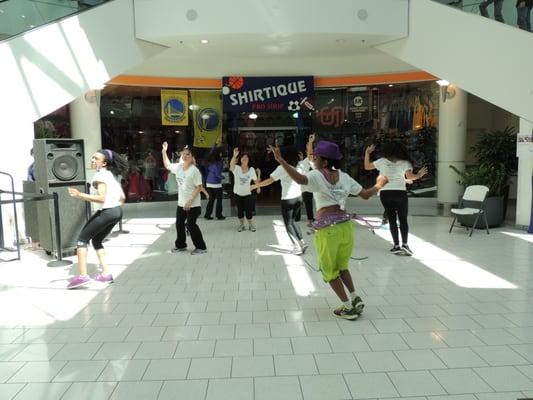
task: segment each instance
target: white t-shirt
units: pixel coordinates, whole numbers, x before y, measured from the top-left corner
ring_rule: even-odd
[[[287,200],[296,198],[300,197],[302,193],[300,185],[295,182],[287,173],[284,168],[280,164],[269,176],[275,181],[280,180],[281,186],[282,187],[281,200]],[[298,168],[298,172],[305,174],[306,173]]]
[[[202,177],[200,171],[196,166],[192,165],[186,170],[183,169],[184,164],[180,163],[174,163],[170,165],[170,171],[175,174],[178,187],[178,206],[184,207],[189,200],[191,200],[193,192],[197,186],[202,185]],[[192,202],[191,207],[201,207],[201,197],[199,193]]]
[[[106,192],[105,199],[101,206],[101,209],[107,209],[116,207],[122,205],[121,198],[125,197],[122,188],[120,184],[112,173],[106,169],[101,169],[96,171],[91,181],[91,188],[97,190],[97,183],[102,183],[106,184]]]
[[[305,175],[312,169],[309,159],[307,157],[301,161],[299,161],[297,165],[297,169],[300,171],[301,169],[301,173]],[[302,192],[307,191],[302,188]]]
[[[250,191],[251,181],[257,181],[257,176],[254,168],[249,168],[247,172],[243,174],[242,168],[238,165],[236,165],[233,170],[234,178],[234,183],[233,192],[240,196],[244,196],[251,195],[251,189]]]
[[[339,178],[336,184],[330,184],[319,170],[312,170],[307,175],[308,181],[308,185],[302,185],[302,190],[312,192],[314,193],[314,198],[317,210],[327,206],[338,205],[344,210],[347,197],[351,194],[357,196],[363,189],[361,185],[347,174],[339,170]]]
[[[386,176],[388,179],[388,183],[380,191],[391,190],[406,190],[405,175],[406,170],[412,170],[412,166],[410,162],[404,160],[400,160],[393,162],[385,158],[380,158],[373,162],[375,167],[379,171],[380,175]]]

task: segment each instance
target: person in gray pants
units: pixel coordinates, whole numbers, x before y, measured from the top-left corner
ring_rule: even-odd
[[[490,4],[494,3],[494,19],[500,22],[504,23],[502,12],[502,9],[504,0],[485,0],[479,4],[479,8],[482,16],[489,18],[488,11],[487,13],[487,8]]]

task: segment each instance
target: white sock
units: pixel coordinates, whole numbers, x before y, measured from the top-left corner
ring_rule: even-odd
[[[352,306],[351,301],[345,301],[347,302],[343,302],[343,303],[347,310],[348,308],[348,310],[352,309]]]
[[[355,300],[356,296],[357,298],[357,295],[355,291],[354,292],[350,292],[350,298],[352,301]]]

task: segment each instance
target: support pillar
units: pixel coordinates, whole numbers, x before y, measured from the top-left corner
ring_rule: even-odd
[[[448,215],[452,204],[456,204],[458,200],[458,196],[462,194],[463,190],[462,186],[456,182],[461,178],[448,166],[453,165],[462,172],[465,167],[467,107],[467,101],[468,93],[453,86],[455,93],[451,98],[451,88],[448,88],[448,93],[445,89],[440,91],[439,111],[438,146],[437,169],[437,200],[439,204],[442,204],[445,216]]]
[[[519,160],[518,166],[517,183],[516,223],[520,227],[528,227],[530,222],[532,203],[532,187],[533,165],[533,143],[522,142],[517,144],[517,156]],[[529,136],[530,139],[533,135],[533,122],[522,118],[520,120],[519,135]]]

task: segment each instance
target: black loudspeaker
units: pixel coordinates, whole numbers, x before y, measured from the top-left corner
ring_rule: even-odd
[[[71,254],[76,247],[78,233],[87,219],[86,202],[72,197],[68,194],[68,188],[72,187],[86,193],[84,153],[84,145],[83,140],[75,139],[35,139],[33,145],[35,164],[36,192],[44,194],[58,193],[59,221],[63,253],[66,255]],[[38,201],[37,206],[37,218],[41,247],[48,252],[57,252],[57,246],[55,234],[55,225],[53,201]]]

